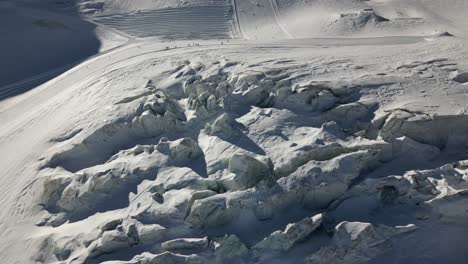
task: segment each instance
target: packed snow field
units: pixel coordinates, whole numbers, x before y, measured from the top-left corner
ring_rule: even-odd
[[[157,36],[168,39],[182,39],[186,38],[191,39],[213,39],[217,38],[222,39],[231,38],[232,26],[231,22],[232,10],[230,5],[216,5],[212,6],[196,6],[190,7],[170,8],[134,13],[121,14],[96,18],[94,21],[115,28],[124,32],[138,37]]]
[[[24,69],[30,76],[2,65],[2,72],[9,70],[24,79],[0,87],[0,228],[0,255],[4,263],[105,263],[109,264],[188,263],[466,263],[468,238],[468,63],[468,40],[462,30],[468,23],[463,14],[468,8],[464,1],[416,1],[378,0],[365,1],[275,0],[236,1],[122,0],[43,2],[24,0],[16,2],[0,1],[0,12],[15,9],[30,21],[11,14],[8,19],[22,21],[31,39],[37,38],[36,20],[54,12],[54,20],[95,25],[94,38],[74,35],[88,53],[45,66],[40,73],[40,57],[51,53],[48,47]],[[44,42],[67,43],[48,37],[65,34],[46,30]],[[8,46],[12,62],[22,59],[18,50]],[[55,72],[73,61],[57,78]],[[101,47],[86,48],[97,40]],[[11,24],[1,30],[14,31]],[[47,28],[58,23],[47,22]]]

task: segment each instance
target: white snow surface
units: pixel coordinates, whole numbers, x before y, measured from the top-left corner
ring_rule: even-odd
[[[0,1],[0,56],[0,254],[2,263],[277,263],[466,263],[468,238],[468,113],[468,51],[466,34],[468,3],[460,0],[201,0],[193,1],[169,0],[4,1]]]

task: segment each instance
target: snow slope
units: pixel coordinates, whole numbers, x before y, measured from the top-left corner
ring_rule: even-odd
[[[190,1],[180,0],[107,0],[103,1],[87,0],[81,0],[79,5],[81,12],[94,16],[111,15],[118,14],[131,13],[139,11],[149,11],[157,9],[204,6],[215,6],[219,5],[223,6],[229,4],[231,0],[194,0]]]
[[[100,5],[86,0],[78,3],[91,20],[104,23],[94,37],[116,36],[116,28],[140,37],[121,35],[107,51],[96,54],[53,79],[25,93],[0,101],[0,204],[0,254],[4,263],[374,263],[465,263],[467,238],[468,143],[467,102],[468,66],[467,39],[458,35],[465,21],[457,9],[467,8],[461,1],[450,0],[436,13],[441,1],[331,1],[232,1],[230,20],[223,16],[222,31],[204,35],[202,28],[190,37],[181,24],[173,27],[174,17],[163,17],[170,12],[198,11],[199,20],[185,20],[204,24],[201,14],[214,6],[207,1],[193,2],[189,7],[178,1],[110,1]],[[228,36],[236,29],[225,24],[228,20],[239,25],[238,36],[245,38],[221,42],[209,37]],[[33,6],[29,0],[16,7],[20,12],[43,12],[47,5]],[[162,36],[172,34],[176,42],[168,43],[144,36]],[[452,31],[456,36],[430,36],[440,29]],[[69,5],[50,10],[62,10],[60,17],[67,17]],[[149,21],[160,21],[153,29]],[[157,13],[149,20],[140,18]],[[90,11],[92,5],[103,10]],[[124,37],[130,40],[120,45]]]
[[[281,11],[285,27],[298,38],[317,37],[341,37],[346,36],[373,37],[385,35],[390,36],[413,36],[430,35],[447,31],[458,31],[463,27],[465,22],[456,14],[467,6],[458,1],[450,1],[441,8],[442,1],[381,1],[377,0],[363,1],[354,0],[350,1],[337,0],[327,1],[317,0],[303,1],[295,1],[277,0]],[[459,18],[453,20],[454,15]],[[444,9],[448,11],[440,12]]]
[[[464,35],[463,29],[466,25],[462,10],[466,10],[466,5],[461,1],[452,1],[446,4],[440,4],[440,1],[386,1],[334,0],[330,1],[318,0],[297,1],[283,0],[257,0],[247,1],[233,0],[213,1],[205,0],[187,2],[175,1],[85,1],[80,3],[81,11],[99,22],[109,25],[135,36],[168,36],[167,28],[175,29],[171,37],[196,39],[198,35],[203,38],[211,37],[220,38],[232,37],[252,40],[306,38],[404,36],[428,36],[448,31]],[[192,32],[191,35],[176,33],[181,32]]]
[[[18,89],[13,92],[9,86],[25,79],[44,73],[44,69],[53,70],[54,74],[45,79],[49,79],[70,68],[74,65],[100,52],[117,46],[125,42],[125,38],[111,31],[105,31],[93,24],[82,20],[74,15],[65,15],[50,11],[45,8],[31,8],[12,1],[1,1],[0,6],[0,35],[4,37],[0,49],[0,67],[2,71],[0,78],[0,99],[17,94]],[[44,80],[37,80],[35,85],[41,84]],[[31,88],[25,87],[20,92]]]
[[[230,5],[213,5],[211,6],[200,6],[158,9],[156,10],[99,17],[94,19],[95,22],[111,27],[137,37],[158,36],[167,39],[213,39],[218,38],[220,39],[231,38],[233,33],[233,25],[231,21],[232,15],[232,9]]]

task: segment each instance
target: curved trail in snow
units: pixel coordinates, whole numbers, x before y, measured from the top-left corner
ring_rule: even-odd
[[[234,23],[233,28],[236,27],[237,27],[239,37],[243,38],[241,39],[246,39],[246,37],[244,34],[240,24],[239,17],[237,2],[237,0],[231,0],[231,2],[233,9],[233,15]]]
[[[286,35],[288,38],[293,39],[295,38],[286,28],[281,22],[280,19],[280,15],[278,5],[276,0],[270,0],[270,2],[272,9],[273,14],[275,18],[276,22],[281,29]]]

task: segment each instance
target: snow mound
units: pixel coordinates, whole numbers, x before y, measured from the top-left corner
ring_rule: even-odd
[[[413,225],[401,227],[375,226],[369,223],[349,222],[342,222],[336,226],[336,233],[334,234],[333,241],[334,246],[326,248],[322,248],[315,254],[308,259],[308,263],[312,264],[329,263],[362,263],[373,259],[374,257],[384,253],[391,249],[390,239],[394,236],[405,233],[414,231],[417,228]]]
[[[341,32],[354,32],[363,30],[367,27],[378,27],[382,23],[389,22],[390,20],[376,14],[374,10],[370,9],[366,9],[355,13],[342,13],[334,20],[327,25],[326,24],[327,30]]]

